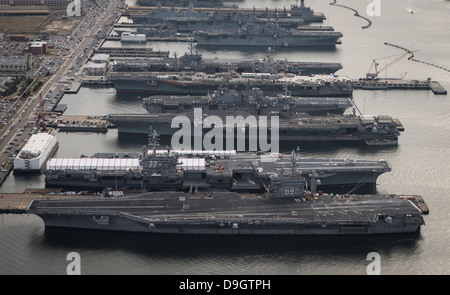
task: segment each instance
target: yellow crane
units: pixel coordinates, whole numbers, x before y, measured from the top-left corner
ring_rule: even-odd
[[[379,69],[377,68],[379,64],[377,61],[381,59],[383,59],[392,57],[394,56],[391,56],[375,59],[373,61],[370,68],[369,69],[368,73],[366,74],[366,78],[369,78],[374,79],[378,77],[378,75],[389,67],[396,63],[408,55],[411,54],[411,58],[412,57],[415,55],[413,53],[419,51],[417,50],[413,51],[408,51],[397,58],[393,61],[386,65],[381,69]],[[372,67],[374,67],[375,72],[371,73]],[[396,56],[398,55],[393,55]]]

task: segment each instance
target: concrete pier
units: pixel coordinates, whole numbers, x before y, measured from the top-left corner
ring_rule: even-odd
[[[439,82],[435,81],[428,80],[424,81],[414,80],[388,79],[380,79],[373,80],[369,79],[356,79],[352,80],[353,89],[375,90],[431,90],[435,94],[439,94],[446,95],[447,92],[442,86]]]

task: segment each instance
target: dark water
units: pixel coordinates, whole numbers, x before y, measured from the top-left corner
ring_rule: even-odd
[[[8,215],[0,217],[0,274],[66,274],[66,255],[73,251],[81,254],[82,274],[366,274],[367,254],[374,251],[381,255],[381,274],[449,274],[450,208],[448,193],[450,189],[450,104],[448,96],[438,96],[429,91],[367,91],[359,90],[354,92],[354,100],[365,114],[387,114],[400,119],[406,129],[400,137],[398,147],[377,148],[356,144],[337,145],[325,144],[301,144],[301,152],[306,157],[326,157],[380,159],[388,160],[394,170],[379,177],[377,190],[382,193],[415,194],[424,196],[431,213],[425,217],[426,224],[419,235],[361,238],[266,238],[232,239],[197,237],[183,238],[67,230],[45,231],[42,221],[36,216]],[[413,50],[416,58],[450,69],[450,34],[449,28],[450,2],[441,0],[425,1],[411,0],[381,1],[381,16],[370,18],[374,24],[367,30],[360,29],[367,22],[354,16],[352,11],[329,5],[330,1],[316,0],[305,3],[328,16],[327,23],[343,33],[342,44],[331,50],[275,48],[274,57],[295,60],[341,62],[345,68],[337,73],[353,78],[364,77],[374,58],[378,59],[381,68],[403,54],[401,50],[383,44],[388,42]],[[77,95],[66,95],[61,102],[69,104],[66,114],[85,114],[100,115],[125,112],[143,112],[138,95],[117,95],[113,89],[82,89]],[[88,155],[102,151],[139,151],[147,139],[136,137],[118,137],[117,132],[113,130],[104,135],[59,133],[60,147],[55,157],[77,157],[83,153]],[[406,73],[405,79],[425,79],[429,77],[440,82],[446,89],[450,90],[450,73],[441,69],[410,61],[405,58],[391,66],[379,76],[398,77]],[[2,192],[20,192],[27,187],[43,187],[43,176],[17,176],[11,175],[1,188]],[[257,57],[264,55],[264,49],[241,52],[233,49],[218,49],[211,51],[198,49],[204,56]],[[292,1],[246,0],[239,3],[240,7],[289,7]],[[147,46],[181,54],[186,50],[187,44],[165,43],[149,44]],[[366,17],[366,6],[370,1],[338,0],[339,4],[351,6]],[[413,16],[404,8],[420,8]],[[294,148],[297,144],[280,147],[286,151]]]

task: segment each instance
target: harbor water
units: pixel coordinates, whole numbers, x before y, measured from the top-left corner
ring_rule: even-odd
[[[355,90],[353,97],[362,113],[374,115],[389,115],[399,119],[405,128],[396,147],[371,147],[360,144],[301,143],[283,144],[280,149],[287,152],[299,146],[303,157],[326,158],[359,158],[388,160],[393,170],[380,176],[377,187],[378,193],[422,195],[428,205],[431,214],[424,216],[426,224],[419,235],[367,237],[322,237],[250,238],[150,236],[141,234],[100,232],[71,230],[45,230],[42,220],[34,215],[0,215],[0,274],[66,274],[68,252],[80,253],[82,274],[179,274],[186,275],[209,274],[295,275],[306,274],[366,274],[367,254],[377,251],[381,260],[381,274],[450,274],[449,244],[450,240],[450,180],[450,99],[448,95],[434,95],[432,91],[418,90]],[[273,48],[273,56],[277,59],[286,58],[291,61],[310,61],[341,62],[344,68],[336,73],[353,78],[364,78],[375,58],[379,64],[378,69],[388,65],[387,71],[380,72],[380,77],[424,80],[428,78],[439,81],[445,89],[450,90],[449,54],[450,42],[450,2],[443,0],[420,1],[416,0],[381,0],[380,16],[367,16],[366,7],[373,1],[340,0],[336,3],[351,7],[372,21],[372,27],[361,29],[368,22],[355,16],[353,11],[330,4],[331,0],[306,1],[306,5],[328,17],[322,25],[329,25],[343,33],[342,43],[334,49],[306,48]],[[145,113],[141,106],[142,94],[117,94],[114,88],[84,88],[76,94],[65,94],[61,102],[68,105],[65,115],[105,115],[111,113]],[[55,157],[78,157],[82,154],[91,155],[97,152],[139,152],[147,141],[145,137],[118,136],[117,130],[111,129],[106,134],[84,133],[56,133],[60,144]],[[26,188],[39,188],[44,186],[44,175],[17,175],[11,174],[0,189],[2,193],[21,192]],[[232,48],[197,48],[204,57],[263,58],[266,53],[264,48],[247,50]],[[236,2],[240,7],[251,8],[277,7],[281,11],[296,2],[284,0],[245,0]],[[145,44],[155,50],[168,50],[182,56],[188,47],[188,43],[162,42]],[[445,68],[442,69],[403,58],[392,65],[388,64],[406,52],[383,43],[391,43],[415,51],[415,58]],[[120,42],[107,41],[105,46],[121,46]],[[419,9],[412,15],[406,8]],[[128,5],[134,5],[134,0],[128,0]]]

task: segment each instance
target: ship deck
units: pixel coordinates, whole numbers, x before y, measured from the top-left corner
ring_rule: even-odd
[[[303,115],[299,114],[299,116],[294,118],[279,118],[278,124],[280,129],[301,130],[309,130],[313,132],[320,129],[327,130],[337,130],[343,127],[350,128],[360,128],[365,129],[359,116],[344,115],[316,116]],[[114,124],[117,119],[125,121],[135,121],[139,120],[157,122],[162,123],[166,122],[171,125],[173,118],[180,116],[184,116],[192,122],[199,122],[199,120],[195,118],[193,112],[189,113],[175,114],[170,113],[150,114],[111,114],[106,117],[106,120]],[[215,115],[222,119],[222,127],[225,129],[227,125],[236,126],[236,120],[231,119],[242,115],[244,119],[251,114],[247,113],[249,112],[237,111],[232,114]],[[261,118],[266,119],[266,116],[255,116],[258,122]],[[227,118],[227,116],[231,116],[233,118]]]
[[[33,202],[27,212],[39,215],[57,214],[62,215],[109,215],[133,217],[145,222],[172,223],[201,223],[209,221],[251,222],[276,223],[290,222],[308,224],[315,224],[323,222],[329,224],[367,224],[376,221],[379,216],[422,216],[420,209],[409,200],[388,196],[353,195],[349,196],[339,196],[323,195],[313,199],[274,198],[269,195],[244,194],[217,192],[206,194],[192,194],[177,192],[151,193],[134,197],[113,199],[53,200],[38,200]]]

